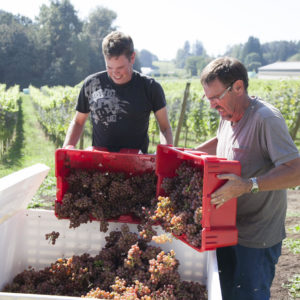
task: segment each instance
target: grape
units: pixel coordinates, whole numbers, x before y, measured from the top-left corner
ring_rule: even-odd
[[[128,176],[124,173],[120,172],[100,172],[93,170],[88,172],[80,169],[73,169],[66,179],[69,187],[61,202],[56,202],[56,211],[58,218],[68,218],[70,221],[70,228],[77,228],[80,224],[90,222],[93,218],[100,221],[100,231],[105,233],[108,229],[108,225],[107,220],[119,217],[120,215],[133,214],[142,219],[146,210],[149,210],[156,194],[156,186],[157,178],[154,171],[142,174]]]
[[[31,267],[18,274],[11,283],[6,285],[2,291],[6,292],[40,294],[72,296],[88,298],[109,299],[138,299],[142,300],[161,299],[174,299],[181,300],[188,299],[207,300],[206,288],[198,283],[181,281],[178,271],[179,262],[175,257],[175,251],[165,252],[159,247],[149,245],[135,233],[130,232],[128,227],[125,223],[119,231],[111,231],[107,237],[105,246],[97,255],[93,257],[86,253],[79,256],[75,255],[69,258],[60,258],[42,270],[38,271]]]

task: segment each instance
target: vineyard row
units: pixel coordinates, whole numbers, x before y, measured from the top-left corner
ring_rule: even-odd
[[[166,96],[169,119],[175,136],[176,131],[180,129],[178,146],[191,147],[215,135],[219,121],[219,117],[218,113],[210,108],[208,102],[202,100],[203,90],[198,79],[190,81],[190,87],[184,115],[180,119],[184,94],[187,82],[184,80],[176,80],[164,80],[160,81]],[[29,87],[30,96],[34,104],[39,121],[46,132],[55,142],[57,147],[61,147],[69,125],[75,113],[75,108],[78,94],[80,89],[80,85],[73,87],[66,86],[66,87],[59,86],[53,87],[44,86],[39,89],[33,86]],[[293,80],[268,80],[251,79],[249,83],[248,94],[258,96],[277,107],[284,116],[292,138],[296,139],[297,134],[300,124],[300,82]],[[5,91],[5,85],[0,85],[0,122],[7,122],[9,118],[15,124],[18,107],[17,102],[20,96],[18,85]],[[149,134],[153,149],[149,149],[155,151],[154,145],[159,142],[159,129],[153,114],[151,114],[149,125]],[[80,144],[82,148],[91,144],[91,125],[87,124],[84,134],[85,142]],[[2,143],[8,138],[1,133],[0,140]]]

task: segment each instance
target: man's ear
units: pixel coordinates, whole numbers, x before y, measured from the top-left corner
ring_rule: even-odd
[[[238,80],[233,84],[233,88],[236,93],[241,94],[245,91],[244,83],[243,80]]]
[[[132,64],[133,65],[135,61],[136,54],[137,53],[133,52],[130,58],[130,61]]]

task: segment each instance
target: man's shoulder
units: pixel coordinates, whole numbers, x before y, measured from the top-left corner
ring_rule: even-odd
[[[276,107],[269,103],[261,99],[257,99],[257,106],[256,113],[260,118],[264,119],[272,117],[281,117],[281,113],[280,112]]]
[[[149,83],[156,82],[154,78],[142,73],[138,72],[139,71],[134,71],[134,73],[133,73],[137,80],[139,80]]]
[[[86,84],[96,79],[97,80],[106,80],[108,76],[107,75],[107,71],[99,71],[101,72],[97,72],[89,75],[84,79],[84,83]]]
[[[136,71],[134,71],[134,74],[135,78],[139,83],[140,84],[150,90],[161,90],[162,88],[161,84],[152,77],[149,76]]]

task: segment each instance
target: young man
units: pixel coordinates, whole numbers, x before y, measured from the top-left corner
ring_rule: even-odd
[[[88,76],[85,80],[80,92],[76,108],[77,112],[69,128],[64,142],[63,147],[70,145],[75,146],[79,139],[84,127],[85,122],[90,112],[93,128],[92,146],[105,147],[110,151],[118,151],[123,148],[127,148],[140,150],[147,154],[149,141],[148,135],[149,117],[152,110],[160,127],[160,142],[163,144],[173,144],[172,132],[167,114],[165,96],[162,88],[158,82],[133,70],[133,66],[135,59],[134,45],[131,37],[120,32],[115,31],[105,37],[102,44],[102,49],[106,64],[106,71],[101,72]]]
[[[247,70],[242,63],[235,59],[227,57],[214,59],[201,73],[201,83],[204,89],[205,96],[210,103],[211,107],[219,112],[221,118],[216,137],[196,147],[201,151],[231,160],[238,160],[241,164],[241,177],[231,174],[220,174],[218,178],[228,180],[225,184],[211,195],[211,203],[219,207],[232,198],[238,197],[237,212],[238,245],[217,249],[217,255],[223,300],[267,300],[270,296],[270,289],[275,272],[275,266],[281,253],[282,241],[285,237],[285,219],[287,204],[286,189],[300,185],[300,155],[290,136],[284,120],[281,114],[276,108],[256,97],[249,97],[247,92],[248,82]]]

